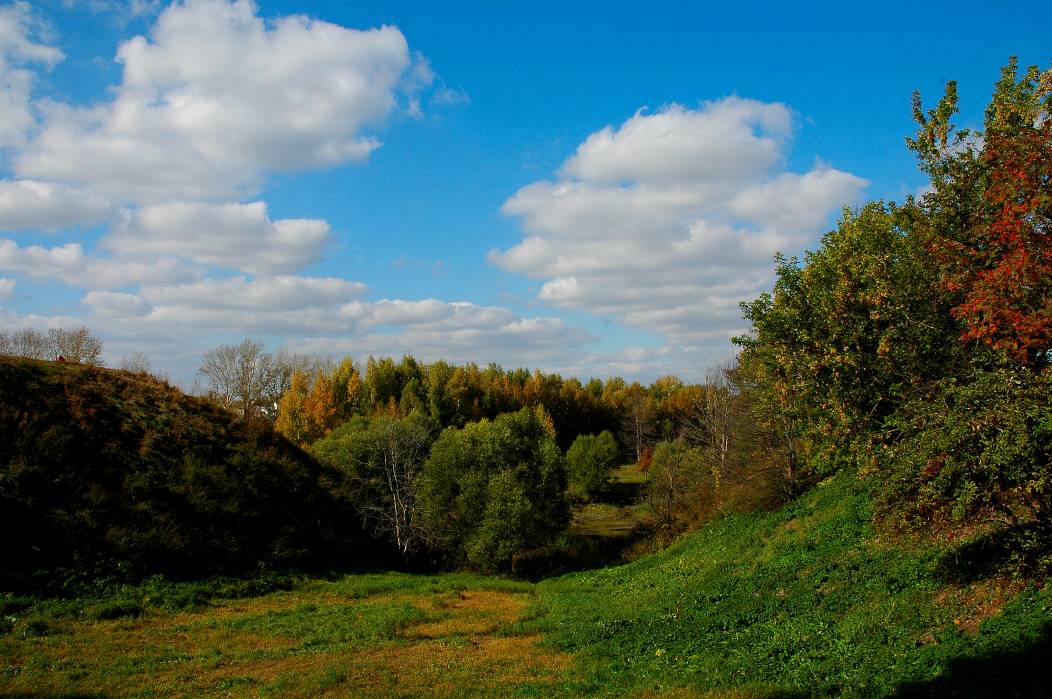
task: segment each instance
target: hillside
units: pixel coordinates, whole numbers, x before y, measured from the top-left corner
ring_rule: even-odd
[[[325,579],[294,577],[169,583],[157,578],[141,585],[111,587],[97,596],[66,600],[0,596],[0,692],[46,691],[57,694],[100,690],[114,695],[239,694],[297,696],[617,696],[792,697],[815,696],[1048,696],[1052,651],[1052,594],[1030,582],[1000,577],[968,577],[967,547],[954,549],[881,541],[870,527],[869,496],[851,475],[842,475],[772,514],[731,515],[710,523],[666,551],[623,565],[530,583],[459,574],[435,576],[392,573]]]
[[[823,484],[781,510],[767,514],[732,515],[710,523],[666,551],[623,566],[575,574],[542,582],[538,587],[537,622],[555,648],[580,656],[584,691],[659,691],[682,686],[700,690],[739,688],[778,696],[845,695],[852,696],[1047,696],[1052,689],[1052,593],[1031,583],[1005,577],[975,575],[969,545],[953,549],[884,541],[874,535],[869,496],[853,475],[844,474]]]
[[[347,545],[359,539],[351,517],[336,494],[342,483],[338,473],[325,469],[262,422],[239,419],[228,412],[147,375],[72,364],[0,357],[0,525],[7,534],[0,543],[0,581],[5,587],[61,585],[65,578],[89,580],[99,577],[137,577],[158,572],[179,577],[303,564],[346,553]]]

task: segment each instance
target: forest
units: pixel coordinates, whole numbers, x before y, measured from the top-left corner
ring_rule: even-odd
[[[0,671],[0,692],[23,692],[45,675],[64,634],[145,627],[170,615],[226,610],[238,600],[293,598],[291,618],[268,610],[256,631],[290,639],[283,662],[299,651],[347,664],[298,686],[292,664],[280,678],[244,668],[244,692],[427,694],[426,685],[369,684],[347,667],[371,667],[383,648],[406,659],[422,642],[408,630],[460,620],[458,604],[499,595],[520,612],[447,637],[451,653],[507,638],[530,639],[546,666],[502,666],[495,686],[449,685],[442,694],[578,695],[694,691],[680,696],[969,696],[1004,690],[1033,697],[1052,690],[1052,602],[1046,587],[1052,555],[1052,72],[1011,62],[1001,70],[980,131],[959,127],[956,83],[931,105],[914,95],[915,133],[905,141],[931,184],[918,195],[844,210],[836,226],[804,257],[777,257],[772,291],[740,305],[749,330],[734,339],[734,355],[694,385],[669,376],[647,385],[412,357],[334,360],[268,351],[256,340],[213,348],[202,358],[199,395],[188,395],[159,377],[143,355],[113,369],[98,366],[102,344],[86,328],[0,331],[0,522],[0,654],[11,669]],[[118,695],[150,673],[92,667],[52,675],[46,692],[81,692],[99,685]],[[632,513],[616,542],[580,535],[582,513]],[[352,607],[331,602],[339,596],[385,605]],[[217,674],[202,694],[234,688]]]

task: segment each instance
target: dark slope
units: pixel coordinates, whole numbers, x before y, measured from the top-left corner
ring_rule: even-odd
[[[347,502],[338,496],[344,484],[339,474],[323,467],[271,429],[264,421],[243,420],[212,404],[146,375],[79,365],[0,357],[0,528],[0,583],[6,587],[53,586],[65,578],[134,577],[157,573],[180,577],[301,565],[343,558],[358,536]]]

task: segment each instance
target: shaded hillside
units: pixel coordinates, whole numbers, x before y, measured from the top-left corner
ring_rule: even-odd
[[[183,578],[207,573],[299,565],[341,557],[358,538],[353,514],[338,495],[343,485],[339,474],[323,467],[261,422],[240,420],[229,412],[146,375],[79,365],[0,357],[0,523],[6,535],[0,539],[0,585],[37,587],[61,584],[62,578],[135,577],[156,572]]]
[[[583,693],[628,693],[686,687],[698,690],[748,689],[760,696],[1047,696],[1052,689],[1052,595],[1032,581],[989,574],[964,580],[955,572],[971,566],[976,547],[966,544],[951,549],[883,541],[873,532],[870,496],[852,474],[842,474],[774,513],[732,515],[713,521],[668,550],[619,567],[579,573],[541,582],[536,622],[558,649],[579,654],[585,659]]]

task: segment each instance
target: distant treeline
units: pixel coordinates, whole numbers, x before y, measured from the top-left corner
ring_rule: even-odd
[[[595,378],[583,384],[576,378],[520,369],[506,370],[493,363],[482,369],[474,364],[456,365],[443,361],[423,363],[408,355],[397,362],[390,358],[369,358],[363,368],[348,358],[331,368],[295,368],[290,384],[277,405],[276,427],[297,444],[310,444],[354,416],[405,416],[417,411],[429,417],[436,425],[457,427],[527,408],[542,406],[552,422],[558,444],[565,452],[579,434],[597,434],[605,430],[618,435],[627,452],[637,459],[660,438],[673,438],[682,431],[705,397],[701,386],[686,384],[675,377],[664,377],[647,386],[615,377],[604,382]]]

